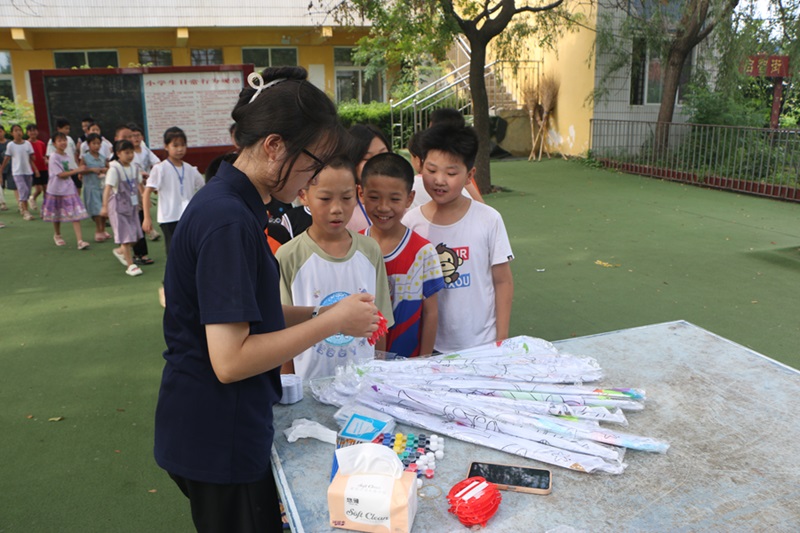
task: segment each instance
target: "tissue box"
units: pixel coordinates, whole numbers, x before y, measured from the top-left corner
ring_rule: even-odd
[[[384,446],[373,444],[361,444],[337,450],[337,457],[340,464],[340,468],[328,489],[327,495],[331,527],[357,531],[384,533],[410,533],[417,509],[417,496],[416,473],[402,471],[402,464],[394,453]],[[349,451],[349,457],[340,456],[340,451]],[[353,453],[359,448],[363,449],[363,453]]]

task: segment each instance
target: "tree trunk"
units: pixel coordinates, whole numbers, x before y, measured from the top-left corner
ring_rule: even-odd
[[[472,50],[469,77],[473,111],[474,125],[479,141],[479,147],[475,165],[476,169],[475,180],[478,188],[483,195],[491,191],[490,156],[490,136],[489,105],[484,72],[486,57],[486,45],[471,36],[467,35]]]
[[[655,146],[658,153],[663,153],[668,149],[669,133],[669,126],[673,119],[682,69],[691,49],[685,49],[681,46],[671,46],[668,57],[666,67],[663,77],[663,87],[662,98],[657,119]]]

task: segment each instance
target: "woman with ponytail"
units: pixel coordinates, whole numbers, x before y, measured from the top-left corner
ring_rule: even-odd
[[[233,164],[222,163],[214,179],[197,193],[185,211],[173,236],[165,278],[166,307],[163,324],[167,349],[155,420],[155,458],[190,500],[193,521],[198,531],[260,532],[281,530],[280,513],[269,457],[274,433],[272,407],[281,397],[279,366],[314,344],[336,333],[368,337],[377,329],[378,315],[371,294],[353,295],[328,308],[281,307],[278,267],[263,235],[268,219],[264,206],[273,198],[290,203],[300,190],[312,182],[331,156],[340,149],[342,131],[332,101],[306,79],[305,69],[286,66],[251,75],[233,111],[240,154]]]

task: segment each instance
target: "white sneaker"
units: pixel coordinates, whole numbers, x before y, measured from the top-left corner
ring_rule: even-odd
[[[148,234],[148,238],[152,241],[156,241],[160,239],[161,235],[161,234],[156,231],[155,229],[151,229],[151,230]]]
[[[143,274],[143,272],[137,265],[133,264],[126,269],[126,274],[133,277],[138,276]]]

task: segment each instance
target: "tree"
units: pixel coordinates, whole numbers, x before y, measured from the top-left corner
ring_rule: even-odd
[[[750,57],[777,55],[788,56],[790,60],[790,77],[782,79],[783,89],[781,126],[797,128],[800,121],[800,94],[798,90],[797,77],[800,73],[800,44],[798,40],[800,29],[800,0],[769,0],[768,4],[760,4],[761,9],[756,9],[756,2],[746,0],[734,13],[728,24],[718,28],[719,53],[721,60],[713,93],[721,99],[730,100],[747,107],[761,115],[758,127],[765,127],[768,123],[773,100],[773,91],[776,78],[752,77],[742,74],[742,65],[747,64]]]
[[[515,46],[523,38],[536,35],[542,45],[551,44],[554,35],[570,26],[567,18],[561,18],[564,0],[437,0],[397,0],[390,2],[379,0],[345,0],[328,10],[339,23],[353,22],[359,18],[369,20],[371,24],[369,35],[358,42],[359,50],[355,56],[367,64],[367,73],[399,65],[406,72],[431,59],[442,60],[459,32],[466,37],[471,47],[469,78],[473,107],[474,125],[480,141],[479,153],[476,159],[476,177],[479,189],[486,194],[491,188],[489,157],[490,149],[490,131],[489,104],[484,74],[488,49],[491,42],[506,31],[498,55],[519,51]],[[535,15],[540,18],[533,22],[526,17]]]
[[[694,48],[706,39],[718,25],[729,20],[740,0],[640,0],[634,3],[623,0],[598,0],[600,6],[606,9],[606,15],[598,20],[597,54],[610,54],[614,57],[601,79],[596,95],[602,94],[604,84],[619,70],[631,64],[631,55],[642,51],[633,50],[632,43],[637,40],[645,42],[649,55],[662,58],[663,86],[657,122],[662,123],[672,122],[682,72],[687,59]],[[614,15],[625,12],[624,20],[619,24]]]

